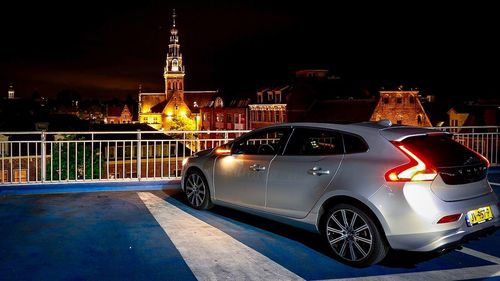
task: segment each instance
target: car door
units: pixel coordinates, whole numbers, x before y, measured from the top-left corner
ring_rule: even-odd
[[[266,206],[269,211],[282,215],[297,218],[302,218],[306,216],[323,193],[334,177],[341,164],[344,154],[344,150],[341,133],[331,130],[308,128],[295,128],[283,154],[276,157],[273,161],[269,171],[268,182],[267,201]]]
[[[231,148],[231,154],[218,156],[214,165],[214,177],[215,199],[221,201],[242,206],[262,209],[265,207],[266,183],[270,164],[280,150],[281,151],[289,136],[291,129],[287,128],[271,128],[273,129],[260,130],[234,142]]]

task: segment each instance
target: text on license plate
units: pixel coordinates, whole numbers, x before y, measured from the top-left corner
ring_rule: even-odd
[[[493,216],[490,206],[486,206],[474,210],[468,211],[466,217],[466,221],[468,226],[472,226],[478,224],[491,220]]]

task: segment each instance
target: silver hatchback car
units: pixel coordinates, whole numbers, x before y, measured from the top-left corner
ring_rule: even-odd
[[[336,259],[354,266],[367,266],[381,261],[391,248],[414,251],[431,251],[450,247],[479,232],[493,231],[500,226],[500,213],[498,199],[487,181],[486,175],[489,162],[483,156],[452,140],[451,134],[428,129],[368,122],[347,125],[335,124],[301,123],[282,124],[253,131],[221,147],[197,153],[186,160],[182,174],[182,187],[191,206],[198,209],[207,209],[216,204],[240,210],[320,233],[324,236]]]

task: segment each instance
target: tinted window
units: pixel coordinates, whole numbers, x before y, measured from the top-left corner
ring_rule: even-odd
[[[241,154],[264,155],[276,155],[283,145],[286,140],[287,136],[287,129],[275,129],[273,130],[267,130],[263,132],[252,134],[240,140],[236,141],[232,147],[232,154]]]
[[[405,139],[403,143],[411,149],[412,148],[420,155],[437,167],[468,166],[482,163],[482,159],[472,151],[451,139],[451,136],[418,136]]]
[[[341,134],[337,132],[325,130],[302,128],[295,129],[287,146],[285,154],[290,155],[323,155],[342,154],[343,150]]]
[[[345,134],[343,136],[344,140],[344,144],[346,153],[357,153],[364,152],[368,151],[368,147],[364,140],[359,137],[353,135]]]

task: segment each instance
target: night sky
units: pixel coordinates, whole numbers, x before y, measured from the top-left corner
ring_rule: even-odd
[[[181,48],[186,66],[186,90],[222,90],[227,96],[254,92],[259,87],[286,84],[296,69],[317,68],[328,69],[335,75],[371,90],[403,84],[408,87],[418,87],[426,94],[451,97],[499,96],[500,54],[499,37],[500,18],[494,6],[474,6],[470,3],[445,6],[424,5],[419,1],[412,5],[381,5],[378,0],[369,5],[358,3],[348,6],[332,1],[271,2],[267,1],[102,1],[89,0],[85,1],[12,1],[0,4],[1,51],[0,56],[0,95],[7,95],[8,83],[14,83],[17,95],[28,97],[36,90],[43,96],[52,96],[64,89],[76,90],[84,97],[91,98],[136,96],[139,82],[147,92],[163,91],[163,70],[168,43],[172,9],[176,9]]]

